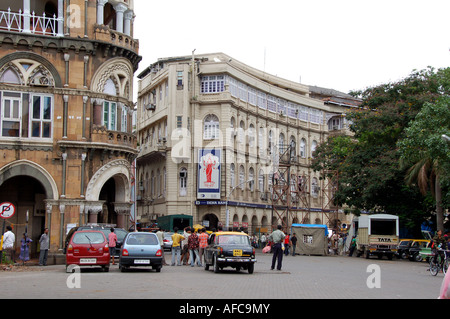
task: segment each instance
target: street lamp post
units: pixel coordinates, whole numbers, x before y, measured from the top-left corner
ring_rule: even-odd
[[[229,197],[235,189],[244,184],[254,181],[255,180],[251,179],[244,182],[242,182],[231,189],[229,193],[227,194],[226,199],[226,225],[228,231],[229,229],[229,217],[228,200]]]
[[[442,139],[447,140],[445,141],[450,142],[450,137],[444,134],[440,137],[442,137]]]

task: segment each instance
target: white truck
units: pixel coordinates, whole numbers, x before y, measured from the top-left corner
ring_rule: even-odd
[[[380,260],[384,255],[391,261],[397,250],[399,242],[399,217],[394,215],[384,214],[375,214],[373,215],[362,215],[354,219],[352,223],[351,229],[356,237],[357,246],[356,247],[356,253],[358,257],[362,255],[368,259],[371,256],[377,256]]]

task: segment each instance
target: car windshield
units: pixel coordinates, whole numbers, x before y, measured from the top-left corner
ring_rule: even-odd
[[[142,233],[143,234],[136,233],[135,234],[131,234],[127,237],[126,244],[129,245],[159,245],[159,241],[155,235]]]
[[[237,245],[250,245],[250,243],[248,237],[244,235],[218,235],[215,240],[216,244],[220,244]]]
[[[76,232],[72,240],[74,244],[100,244],[105,242],[104,236],[100,233],[96,232]]]

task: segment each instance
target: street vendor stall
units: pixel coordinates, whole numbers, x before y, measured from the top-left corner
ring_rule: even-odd
[[[328,251],[328,229],[326,225],[304,224],[292,224],[291,231],[291,235],[295,233],[298,239],[296,251],[300,254],[309,255],[327,255]]]

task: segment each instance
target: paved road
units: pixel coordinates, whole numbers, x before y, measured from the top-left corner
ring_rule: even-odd
[[[32,267],[31,271],[21,272],[0,271],[0,283],[7,283],[8,290],[0,289],[0,299],[17,298],[35,299],[48,298],[68,299],[73,298],[89,299],[98,298],[206,299],[325,299],[376,299],[380,298],[391,299],[437,299],[444,274],[434,277],[429,274],[426,262],[420,263],[403,260],[383,260],[330,256],[326,257],[308,256],[285,257],[282,271],[270,271],[271,255],[259,254],[254,274],[250,275],[245,271],[237,273],[229,267],[219,274],[196,267],[185,266],[177,267],[163,267],[161,273],[145,270],[139,270],[121,273],[117,266],[112,266],[110,272],[106,273],[92,269],[82,270],[78,282],[65,271],[65,266]],[[67,283],[70,278],[72,285],[79,284],[80,288],[68,288]],[[380,288],[368,288],[367,279],[373,285],[380,284]],[[375,265],[376,271],[367,272],[370,265]],[[166,260],[170,261],[170,253],[166,253]],[[379,273],[379,281],[372,279]]]

